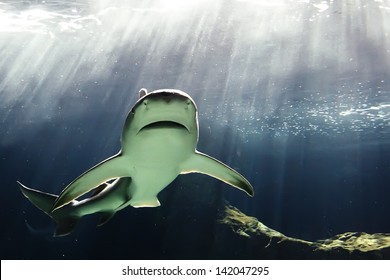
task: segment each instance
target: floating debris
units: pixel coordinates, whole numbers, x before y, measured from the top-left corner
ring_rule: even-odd
[[[220,222],[224,224],[230,225],[235,233],[249,238],[255,235],[261,236],[262,235],[270,238],[270,241],[266,247],[270,245],[272,240],[276,239],[278,243],[289,241],[309,245],[318,250],[328,251],[338,249],[343,249],[351,252],[356,251],[367,252],[381,250],[390,247],[390,233],[378,233],[370,234],[363,232],[346,232],[324,240],[320,240],[313,242],[295,238],[289,237],[279,232],[268,227],[259,221],[257,218],[246,215],[236,208],[228,204],[225,209],[225,217]]]

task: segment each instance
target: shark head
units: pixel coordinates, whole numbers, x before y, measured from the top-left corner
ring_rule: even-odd
[[[156,131],[167,128],[187,131],[189,134],[198,136],[198,117],[197,108],[192,98],[186,93],[182,91],[174,89],[165,89],[153,91],[149,93],[144,89],[141,89],[139,93],[139,99],[130,111],[126,124],[132,134],[141,136],[144,132],[153,130]]]

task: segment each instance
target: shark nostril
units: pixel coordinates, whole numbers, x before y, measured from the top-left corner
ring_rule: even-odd
[[[188,110],[191,104],[191,102],[192,101],[188,100],[186,102],[185,110]]]
[[[148,105],[148,100],[144,100],[143,104],[146,106]]]

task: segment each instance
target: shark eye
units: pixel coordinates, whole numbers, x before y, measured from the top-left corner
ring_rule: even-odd
[[[143,103],[146,107],[148,104],[148,100],[144,100]]]

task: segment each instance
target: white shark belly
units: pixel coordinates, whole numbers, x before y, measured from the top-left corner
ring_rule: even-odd
[[[154,129],[142,131],[142,141],[137,141],[136,145],[130,146],[132,158],[134,165],[132,173],[133,182],[130,189],[131,195],[130,205],[134,207],[155,207],[160,205],[157,197],[158,193],[170,184],[180,173],[180,165],[194,154],[195,145],[187,139],[193,137],[185,129],[171,128],[165,128],[163,129]]]

